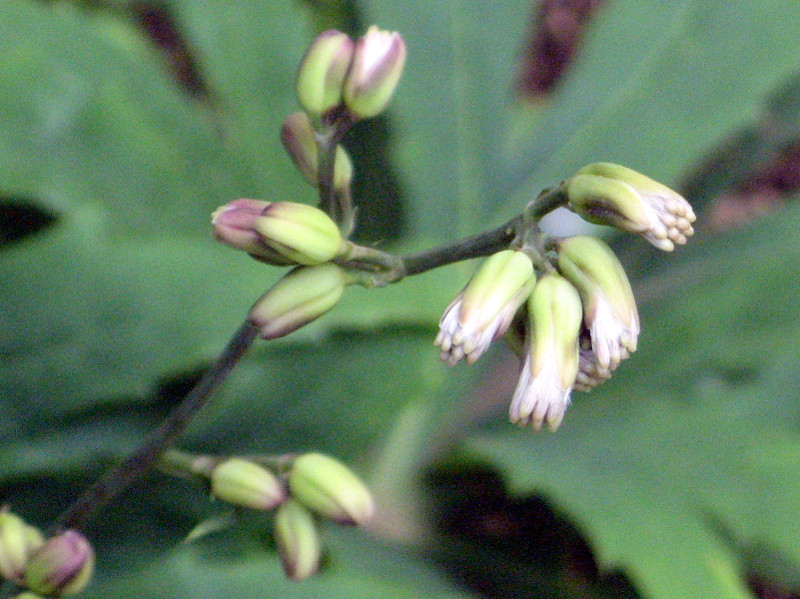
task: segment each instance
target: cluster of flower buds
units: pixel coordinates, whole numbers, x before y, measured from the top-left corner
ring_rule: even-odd
[[[88,540],[77,531],[67,530],[46,540],[38,529],[25,523],[21,518],[4,508],[0,512],[0,577],[15,583],[18,587],[26,589],[19,597],[59,597],[73,595],[83,590],[91,578],[94,566],[94,552]]]
[[[575,236],[549,241],[551,252],[527,246],[501,251],[488,258],[454,301],[445,309],[435,343],[440,347],[442,360],[454,365],[463,358],[470,364],[483,354],[491,342],[505,334],[517,314],[525,321],[525,332],[523,369],[509,409],[510,421],[539,430],[545,423],[551,431],[560,427],[572,390],[588,391],[609,378],[618,365],[635,351],[640,328],[638,312],[629,280],[615,254],[603,241],[591,236]],[[669,251],[693,234],[694,212],[681,195],[630,169],[603,162],[585,167],[561,186],[569,207],[592,222],[612,225],[639,234],[662,250]]]
[[[286,575],[293,580],[306,579],[317,571],[321,553],[321,543],[317,518],[322,517],[344,525],[364,525],[370,520],[374,512],[373,498],[364,483],[344,464],[324,454],[309,453],[301,455],[261,462],[256,460],[233,457],[215,463],[207,473],[212,496],[237,507],[263,511],[275,510],[274,535]]]

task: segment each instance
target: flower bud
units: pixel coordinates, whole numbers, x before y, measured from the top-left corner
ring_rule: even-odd
[[[235,249],[243,250],[255,258],[266,263],[277,266],[285,266],[298,264],[296,262],[284,256],[264,243],[255,228],[255,221],[271,202],[247,199],[237,199],[217,209],[212,215],[212,223],[214,227],[214,235],[217,240]]]
[[[298,502],[290,499],[279,507],[276,513],[274,524],[274,534],[279,554],[287,577],[297,581],[305,579],[314,574],[318,569],[321,551],[321,544],[315,520],[312,514]]]
[[[691,225],[695,220],[694,212],[686,200],[676,192],[657,182],[633,170],[611,163],[595,163],[582,168],[566,183],[570,208],[586,220],[593,223],[613,226],[625,231],[640,234],[656,247],[665,251],[673,251],[675,244],[684,244],[694,231]]]
[[[545,422],[551,431],[556,430],[562,421],[578,371],[579,346],[578,342],[583,316],[580,295],[566,279],[554,274],[546,274],[538,281],[528,302],[529,328],[529,344],[519,381],[509,411],[510,420],[523,426],[530,424],[538,431]]]
[[[403,70],[406,54],[405,44],[399,33],[380,30],[375,26],[371,26],[365,35],[356,40],[351,68],[344,83],[344,101],[351,114],[358,118],[367,118],[377,115],[385,110],[390,101]]]
[[[286,117],[281,128],[281,140],[285,149],[300,172],[311,186],[318,187],[318,150],[313,126],[307,114],[303,112],[296,112]],[[341,145],[337,144],[334,169],[334,189],[341,190],[349,186],[352,180],[353,172],[352,163],[348,154]]]
[[[94,564],[94,553],[90,544],[84,536],[72,529],[50,539],[37,551],[30,558],[25,569],[24,582],[34,592],[49,596],[64,596],[78,593],[86,587],[92,575]]]
[[[311,115],[318,117],[337,107],[341,103],[343,82],[350,66],[355,43],[345,34],[335,30],[328,30],[318,35],[312,42],[302,60],[298,69],[296,84],[297,97],[303,109]]]
[[[254,220],[253,225],[263,243],[283,256],[299,264],[308,265],[320,264],[328,261],[344,251],[345,243],[337,226],[327,214],[319,209],[309,205],[291,202],[273,202],[266,206],[260,215]]]
[[[265,468],[255,463],[239,458],[231,458],[221,463],[214,468],[211,474],[211,491],[214,497],[240,507],[245,507],[257,510],[270,510],[282,503],[286,498],[287,493],[284,485],[275,475]]]
[[[291,495],[305,506],[318,514],[342,524],[353,525],[364,525],[374,514],[374,503],[371,494],[362,481],[345,465],[329,456],[317,453],[309,453],[296,458],[292,465],[288,480]]]
[[[591,348],[598,367],[603,370],[607,370],[618,364],[636,349],[638,335],[640,328],[637,308],[630,284],[623,268],[611,249],[599,239],[589,236],[579,236],[563,239],[558,242],[558,266],[560,273],[575,286],[581,296],[584,312],[584,323],[590,334]]]
[[[280,280],[259,299],[250,310],[249,321],[260,329],[262,339],[273,339],[284,336],[306,325],[330,310],[337,304],[347,283],[346,272],[333,263],[326,263],[321,265],[295,268],[290,273]]]
[[[43,596],[29,591],[24,591],[16,595],[14,595],[12,599],[45,599]]]
[[[493,255],[486,260],[464,289],[446,309],[439,323],[440,331],[434,343],[441,348],[441,359],[452,365],[456,364],[463,356],[468,363],[474,363],[486,350],[490,343],[504,334],[519,308],[530,294],[535,284],[534,268],[530,259],[523,251],[505,250]]]
[[[39,530],[28,525],[18,516],[8,511],[0,510],[0,577],[10,580],[17,580],[21,577],[30,556],[45,543]]]

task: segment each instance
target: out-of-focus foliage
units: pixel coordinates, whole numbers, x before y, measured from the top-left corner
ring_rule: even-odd
[[[457,265],[381,290],[351,290],[330,316],[285,340],[255,349],[185,439],[188,448],[229,453],[328,451],[360,470],[378,493],[379,514],[374,535],[395,539],[387,546],[355,531],[329,536],[330,550],[320,577],[299,586],[285,582],[269,538],[269,519],[252,519],[184,546],[178,543],[196,525],[221,513],[198,488],[154,474],[124,496],[89,532],[98,548],[98,578],[86,596],[243,597],[468,597],[421,560],[420,554],[440,551],[420,508],[419,474],[433,456],[455,446],[451,460],[478,460],[500,471],[516,495],[542,494],[576,524],[602,568],[622,571],[644,598],[751,597],[744,576],[755,571],[790,586],[798,583],[800,415],[796,385],[797,281],[799,211],[793,207],[747,228],[712,238],[702,232],[678,253],[637,262],[635,287],[643,303],[641,348],[603,388],[577,397],[557,435],[512,430],[499,410],[482,429],[488,415],[472,390],[485,367],[447,369],[431,346],[439,315],[470,270]],[[190,50],[208,96],[191,95],[176,82],[163,57],[119,1],[84,9],[71,3],[21,0],[0,7],[0,240],[0,498],[32,521],[45,526],[104,465],[124,454],[163,414],[179,386],[219,351],[251,303],[279,273],[211,241],[208,215],[218,205],[236,197],[313,201],[313,196],[282,151],[277,134],[283,116],[295,110],[293,71],[318,22],[314,9],[296,2],[171,0],[162,4]],[[502,223],[532,195],[593,160],[618,161],[674,186],[695,170],[710,151],[770,113],[797,127],[798,93],[785,86],[800,63],[800,5],[790,0],[609,1],[594,20],[571,72],[545,105],[534,108],[514,104],[512,78],[533,7],[525,0],[497,3],[366,0],[358,5],[363,22],[402,32],[409,49],[407,69],[384,127],[397,195],[362,199],[391,202],[402,219],[402,248],[420,249]],[[504,560],[476,546],[461,561]],[[726,177],[700,179],[698,198]],[[387,180],[368,166],[355,176]],[[412,541],[417,551],[405,555],[396,540]],[[758,162],[761,144],[742,159]]]

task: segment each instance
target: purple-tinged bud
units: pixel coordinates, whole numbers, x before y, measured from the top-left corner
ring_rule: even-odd
[[[78,532],[70,530],[49,539],[38,551],[31,556],[25,569],[24,582],[34,592],[57,597],[75,594],[83,590],[90,580],[94,566],[94,552],[88,540]]]
[[[281,128],[281,140],[285,149],[296,166],[311,187],[318,187],[318,150],[313,126],[307,114],[303,112],[296,112],[286,117]],[[337,144],[334,169],[334,188],[338,191],[342,190],[350,185],[353,175],[352,163],[348,154],[341,145]]]
[[[344,84],[344,101],[351,114],[358,118],[367,118],[375,116],[385,110],[389,103],[402,73],[406,56],[406,46],[399,33],[380,30],[375,26],[371,26],[366,33],[356,41],[351,67]]]
[[[327,262],[345,251],[346,245],[336,224],[326,213],[315,207],[305,204],[290,202],[274,202],[266,206],[260,215],[254,220],[253,225],[260,238],[261,242],[286,258],[302,265],[314,265]]]
[[[277,266],[297,265],[295,261],[291,260],[265,244],[255,228],[255,221],[271,202],[248,199],[238,199],[218,208],[212,215],[212,224],[214,228],[214,236],[216,240],[235,249],[245,251],[253,257],[265,263]]]
[[[345,271],[333,263],[326,263],[321,265],[296,268],[280,280],[259,299],[251,309],[248,317],[251,323],[260,329],[261,337],[265,339],[275,339],[286,335],[306,325],[327,312],[337,304],[348,281]]]
[[[344,33],[334,30],[321,32],[311,43],[299,65],[296,83],[296,92],[299,101],[304,110],[312,116],[319,117],[334,109],[341,103],[343,83],[350,67],[354,49],[354,42]]]
[[[30,556],[45,543],[39,530],[27,524],[18,516],[6,510],[0,510],[0,577],[10,580],[20,580]]]
[[[575,286],[581,296],[584,308],[584,323],[590,334],[592,352],[599,370],[611,370],[636,349],[640,328],[637,308],[630,284],[623,268],[611,249],[599,239],[589,236],[579,236],[558,240],[558,266],[560,273]]]
[[[675,244],[685,244],[688,237],[694,233],[691,223],[695,222],[695,215],[690,205],[681,195],[665,186],[637,172],[622,166],[610,163],[595,163],[582,168],[566,183],[569,200],[569,207],[587,221],[599,224],[613,226],[622,230],[640,234],[654,246],[665,251],[673,251]]]
[[[211,493],[216,498],[237,506],[258,510],[270,510],[278,506],[286,499],[287,493],[285,486],[273,473],[258,464],[239,458],[231,458],[216,466],[211,473]]]
[[[362,525],[369,521],[374,513],[374,502],[371,494],[362,481],[348,468],[340,462],[326,455],[317,453],[308,453],[294,459],[288,479],[291,496],[316,513],[341,524],[352,525]]]
[[[561,424],[578,371],[579,350],[578,341],[583,318],[583,312],[579,294],[567,280],[556,274],[546,274],[538,281],[528,302],[529,328],[529,346],[523,364],[521,375],[509,411],[510,420],[522,426],[530,424],[538,431],[544,422],[552,432]]]
[[[278,508],[274,522],[274,535],[276,543],[286,576],[292,580],[298,581],[306,579],[318,570],[321,551],[321,544],[316,522],[313,515],[305,507],[295,500],[289,499]]]
[[[441,359],[454,366],[463,356],[469,364],[474,363],[488,348],[490,343],[503,335],[520,307],[530,294],[535,284],[533,264],[525,253],[512,250],[503,250],[489,257],[482,265],[464,289],[446,309],[439,323],[440,331],[434,343],[441,348]]]

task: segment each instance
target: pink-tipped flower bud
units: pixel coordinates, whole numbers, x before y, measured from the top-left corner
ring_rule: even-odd
[[[528,347],[521,374],[509,411],[510,420],[522,426],[530,424],[538,431],[545,422],[552,432],[561,424],[578,371],[579,349],[578,341],[583,318],[583,312],[579,293],[567,280],[556,274],[545,274],[538,282],[528,302],[529,332]]]
[[[278,508],[274,522],[274,536],[286,576],[291,579],[297,581],[303,580],[314,574],[318,570],[321,551],[321,543],[317,526],[313,515],[302,505],[297,501],[290,499]]]
[[[355,43],[344,33],[334,30],[328,30],[318,35],[311,43],[299,66],[296,83],[296,91],[299,102],[305,111],[317,118],[334,109],[341,103],[343,83],[351,63]]]
[[[406,46],[399,33],[380,30],[375,26],[371,26],[366,33],[356,41],[351,67],[344,84],[344,101],[351,114],[358,118],[367,118],[375,116],[385,110],[389,103],[402,73],[406,56]]]
[[[256,219],[260,217],[270,202],[248,199],[238,199],[218,208],[212,215],[212,224],[214,228],[214,236],[218,241],[236,249],[244,251],[260,261],[277,266],[297,265],[297,263],[265,244],[255,228]]]
[[[211,493],[216,498],[237,506],[258,510],[270,510],[281,504],[286,498],[287,494],[285,486],[273,473],[258,464],[239,458],[231,458],[222,462],[213,469],[210,477],[211,483]]]
[[[665,251],[672,251],[676,244],[685,244],[688,237],[694,233],[692,224],[695,220],[695,215],[690,205],[681,195],[665,186],[637,172],[622,166],[610,163],[595,163],[582,168],[566,183],[570,208],[586,220],[593,223],[612,226],[625,231],[639,234],[656,247]]]
[[[345,271],[333,263],[320,264],[322,265],[296,268],[280,280],[259,299],[250,310],[249,319],[252,324],[260,329],[261,338],[272,339],[284,336],[304,326],[332,309],[338,302],[348,281]]]
[[[374,505],[372,495],[362,481],[348,468],[340,462],[326,455],[317,453],[309,453],[294,459],[288,479],[291,496],[316,513],[341,524],[352,525],[363,525],[373,517]]]
[[[307,114],[303,112],[296,112],[286,117],[281,127],[281,140],[285,149],[295,165],[309,184],[314,187],[318,187],[318,150],[313,126]],[[340,191],[350,186],[353,175],[353,169],[350,157],[341,145],[337,145],[334,168],[334,189]]]
[[[305,204],[290,202],[273,202],[266,206],[259,216],[254,220],[253,225],[260,238],[261,242],[289,260],[305,265],[314,265],[327,262],[345,251],[346,246],[343,238],[337,226],[327,214],[318,208]]]
[[[30,556],[44,544],[43,537],[37,529],[27,524],[18,516],[6,510],[0,510],[0,577],[10,580],[20,580]]]
[[[77,531],[69,530],[50,539],[37,551],[31,556],[25,569],[24,582],[34,592],[57,597],[75,594],[81,591],[87,586],[93,571],[95,558],[93,550],[87,539]]]
[[[440,331],[434,343],[441,348],[441,359],[454,366],[464,356],[469,364],[474,363],[487,349],[491,342],[505,334],[517,311],[529,296],[535,284],[534,268],[530,258],[523,251],[503,250],[489,257],[482,265],[464,289],[446,309],[439,323]]]

